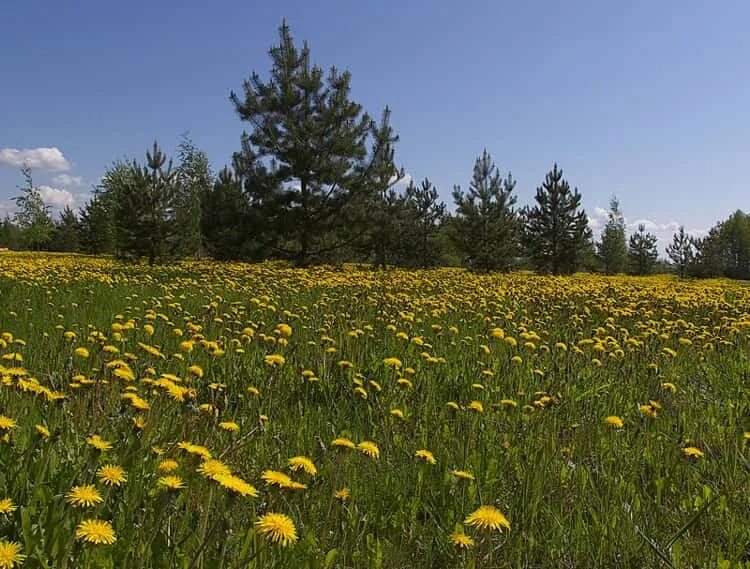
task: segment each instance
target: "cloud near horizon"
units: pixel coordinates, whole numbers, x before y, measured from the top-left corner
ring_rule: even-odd
[[[72,167],[71,163],[66,159],[60,149],[56,147],[40,147],[36,148],[21,149],[11,148],[0,148],[0,166],[10,168],[21,168],[25,163],[33,170],[37,170],[53,172],[62,172],[70,170]]]

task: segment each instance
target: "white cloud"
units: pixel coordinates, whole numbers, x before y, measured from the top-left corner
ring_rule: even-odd
[[[52,208],[57,210],[61,210],[66,206],[73,208],[76,204],[76,199],[72,193],[67,190],[54,188],[46,185],[40,185],[38,189],[44,202]]]
[[[84,182],[83,178],[79,176],[71,176],[67,174],[59,174],[61,175],[54,176],[51,181],[55,184],[66,187],[73,186],[83,186]]]
[[[664,249],[672,240],[673,235],[678,231],[681,224],[677,221],[660,222],[645,218],[636,219],[631,221],[626,216],[626,233],[628,236],[638,231],[639,224],[643,224],[647,232],[654,234],[657,238],[657,244],[660,256],[664,256]],[[589,217],[589,225],[594,234],[594,238],[598,241],[601,237],[601,233],[608,219],[608,210],[600,207],[595,207],[592,214]],[[703,236],[708,232],[704,229],[686,227],[685,229],[688,234],[697,237]]]
[[[403,177],[396,181],[396,176],[392,177],[390,181],[389,181],[392,185],[393,189],[397,191],[401,191],[405,190],[408,185],[413,181],[412,175],[406,172],[405,172]]]
[[[56,147],[41,147],[27,149],[5,148],[0,148],[0,166],[12,168],[20,168],[26,163],[34,170],[41,170],[53,172],[67,171],[71,169],[71,164],[64,156],[62,152]]]

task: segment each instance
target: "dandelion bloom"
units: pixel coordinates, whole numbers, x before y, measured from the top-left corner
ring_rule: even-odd
[[[86,439],[86,443],[90,446],[102,452],[109,451],[112,447],[112,443],[103,439],[97,434],[91,436]]]
[[[683,449],[684,455],[690,458],[703,458],[705,453],[696,447],[691,446]]]
[[[173,475],[169,475],[158,479],[157,484],[169,490],[179,490],[184,488],[185,486],[181,478],[177,476]]]
[[[171,459],[167,459],[162,461],[157,465],[157,469],[162,472],[170,473],[178,469],[180,464],[176,461]]]
[[[347,438],[340,437],[331,441],[331,445],[343,449],[354,449],[356,446],[354,442]]]
[[[395,409],[390,410],[390,414],[400,419],[404,419],[404,414],[402,410],[397,408],[393,408]]]
[[[271,470],[267,470],[262,472],[261,479],[269,485],[276,486],[280,488],[289,488],[292,484],[292,479],[286,474],[282,472]]]
[[[424,449],[420,449],[415,452],[415,457],[423,459],[426,462],[433,465],[436,464],[436,460],[434,457],[433,453],[428,450]]]
[[[282,355],[278,354],[271,354],[264,357],[264,362],[268,365],[272,367],[279,367],[284,365],[286,361]]]
[[[100,482],[108,486],[120,486],[127,481],[127,476],[125,471],[120,465],[108,464],[99,468],[97,472],[97,476]]]
[[[74,486],[66,495],[65,498],[68,503],[76,507],[91,507],[103,502],[103,498],[98,491],[93,485]]]
[[[472,548],[475,544],[474,540],[468,535],[462,532],[454,532],[449,536],[449,540],[453,545],[459,549],[467,549]]]
[[[334,492],[334,497],[338,500],[342,502],[348,501],[351,495],[350,489],[348,487],[344,487]]]
[[[281,545],[285,547],[293,544],[298,540],[296,529],[292,520],[288,515],[277,513],[269,513],[259,517],[255,524],[259,534],[273,543]]]
[[[240,477],[230,474],[218,474],[212,478],[223,487],[234,493],[244,496],[257,497],[258,493],[255,487],[248,483]]]
[[[402,367],[402,361],[399,359],[394,357],[384,358],[383,362],[386,367],[392,367],[397,369]]]
[[[624,424],[622,419],[620,417],[612,415],[613,416],[608,416],[604,419],[604,423],[614,428],[618,429],[623,428]]]
[[[49,430],[45,426],[38,424],[36,425],[35,426],[35,430],[40,437],[44,438],[48,438],[51,434]]]
[[[475,480],[475,477],[471,472],[462,470],[452,470],[451,473],[457,478],[461,480]]]
[[[240,430],[240,428],[238,424],[232,421],[227,421],[223,422],[220,422],[218,426],[222,429],[226,431],[235,432]]]
[[[313,462],[310,458],[303,456],[296,456],[288,459],[288,464],[291,470],[294,471],[303,470],[307,473],[313,476],[317,475],[317,470]]]
[[[197,472],[210,479],[215,479],[215,477],[223,475],[232,475],[231,470],[227,465],[220,461],[215,459],[207,459],[198,467]]]
[[[0,430],[8,430],[16,428],[17,424],[15,420],[9,417],[0,414]]]
[[[117,539],[113,527],[109,521],[93,519],[89,519],[81,522],[77,527],[75,535],[76,539],[97,545],[102,544],[109,545],[114,543]]]
[[[370,441],[361,441],[357,446],[358,450],[370,457],[376,459],[378,459],[380,455],[380,450],[374,442]]]
[[[0,515],[7,514],[11,513],[17,510],[17,508],[9,497],[4,499],[0,500]]]
[[[503,528],[510,529],[510,524],[506,517],[495,507],[490,505],[482,505],[464,520],[464,524],[474,526],[481,530],[494,530],[502,532]]]
[[[89,357],[89,351],[87,348],[83,347],[79,347],[74,350],[74,355],[85,359]]]
[[[21,566],[27,556],[21,554],[21,545],[16,542],[10,542],[0,538],[0,569],[12,569],[17,566]]]

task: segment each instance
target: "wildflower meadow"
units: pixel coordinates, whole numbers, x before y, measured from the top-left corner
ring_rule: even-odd
[[[108,257],[0,252],[0,568],[331,568],[670,567],[750,568],[750,289],[744,282],[723,280],[685,281],[672,277],[539,276],[523,272],[482,276],[460,269],[380,270],[354,265],[291,269],[276,263],[251,264],[186,261],[160,267],[122,263]]]

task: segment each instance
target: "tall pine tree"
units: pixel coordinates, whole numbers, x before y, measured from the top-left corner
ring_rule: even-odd
[[[555,164],[552,170],[548,172],[541,187],[537,188],[535,199],[536,205],[532,208],[526,207],[523,213],[525,224],[523,235],[523,243],[530,261],[536,270],[543,273],[561,274],[572,273],[580,268],[587,250],[591,247],[592,236],[585,211],[581,207],[581,195],[576,187],[572,192],[568,183],[563,177],[563,171]]]
[[[266,81],[255,71],[243,84],[243,97],[231,92],[230,98],[241,120],[249,123],[251,130],[243,136],[241,153],[237,160],[251,206],[265,222],[265,227],[256,227],[259,232],[275,236],[270,244],[278,255],[291,259],[298,265],[306,265],[345,245],[347,241],[339,237],[347,222],[341,211],[357,194],[372,191],[371,168],[385,140],[377,141],[374,151],[368,157],[367,142],[374,130],[372,121],[359,104],[350,100],[350,74],[332,67],[326,77],[320,67],[311,63],[309,49],[306,42],[300,50],[295,45],[285,21],[280,28],[280,43],[269,50],[273,66]]]
[[[201,207],[202,197],[211,190],[213,183],[213,177],[207,154],[197,148],[188,135],[184,134],[178,148],[179,163],[177,169],[177,177],[179,181],[175,198],[175,220],[179,233],[175,253],[181,256],[193,256],[201,250],[202,246],[201,219]]]
[[[626,240],[625,220],[621,210],[618,199],[613,196],[610,200],[607,222],[601,234],[601,241],[597,243],[597,249],[599,257],[604,269],[605,273],[610,275],[620,273],[625,271],[628,259],[628,252]]]
[[[673,236],[672,242],[667,246],[666,251],[668,256],[680,277],[685,277],[693,257],[693,243],[691,238],[685,231],[684,226],[680,226],[679,229]]]
[[[453,196],[456,207],[456,211],[453,217],[451,235],[456,247],[462,254],[468,266],[473,270],[479,271],[508,270],[513,266],[517,252],[517,241],[518,221],[514,206],[517,198],[512,194],[515,187],[515,182],[510,173],[503,179],[486,148],[476,160],[468,192],[464,193],[459,186],[454,187]]]
[[[636,232],[630,236],[628,254],[631,273],[638,275],[645,275],[650,273],[657,259],[658,254],[657,247],[657,240],[656,236],[646,231],[645,224],[639,224]]]
[[[404,263],[410,266],[431,267],[439,263],[441,253],[437,238],[446,213],[446,206],[439,198],[438,191],[426,177],[418,186],[413,181],[407,186],[404,196],[403,226],[400,232],[401,240],[403,244],[402,252]]]

